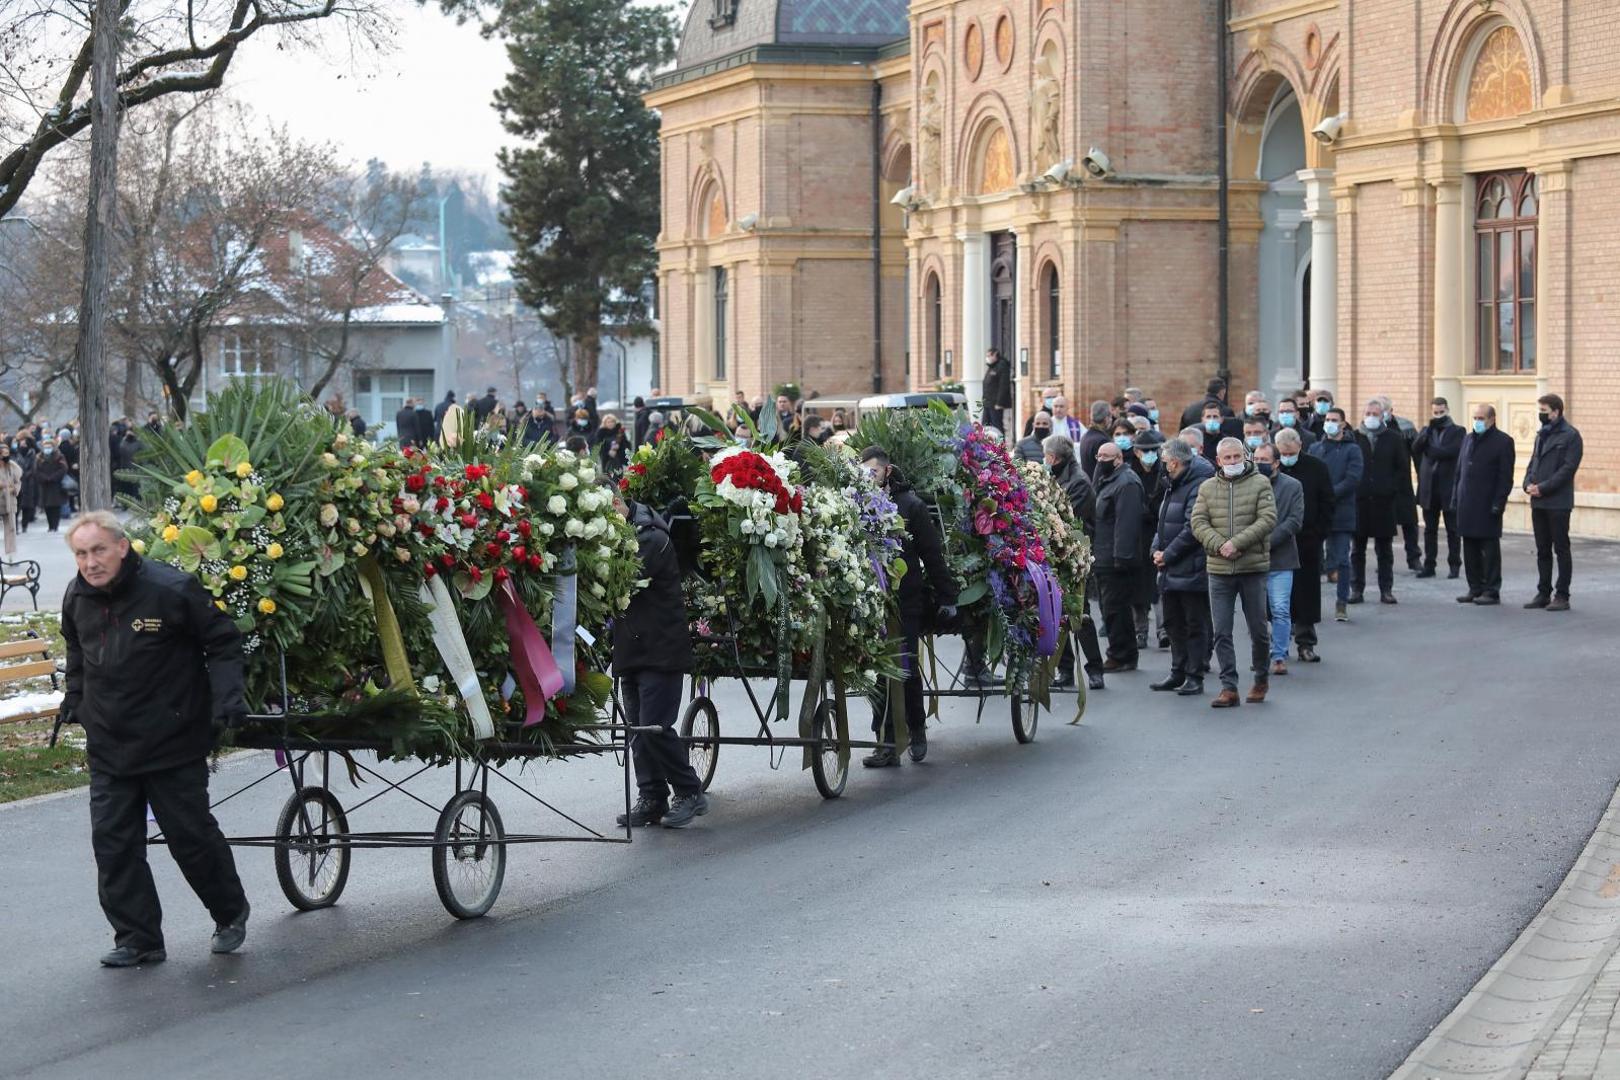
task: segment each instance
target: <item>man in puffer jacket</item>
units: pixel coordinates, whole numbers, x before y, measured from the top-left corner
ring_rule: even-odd
[[[1164,624],[1170,639],[1172,671],[1166,679],[1149,685],[1154,691],[1174,691],[1183,696],[1201,696],[1212,632],[1205,553],[1202,544],[1193,536],[1190,515],[1200,489],[1215,473],[1214,467],[1189,443],[1179,437],[1164,443],[1162,457],[1169,486],[1160,507],[1151,557],[1160,574]]]
[[[1236,599],[1241,595],[1250,641],[1254,682],[1246,699],[1251,703],[1263,703],[1268,689],[1270,632],[1267,611],[1266,581],[1270,563],[1269,542],[1278,515],[1271,485],[1245,457],[1244,443],[1229,437],[1217,445],[1217,475],[1200,488],[1191,516],[1193,535],[1205,548],[1216,652],[1221,668],[1222,691],[1210,704],[1219,709],[1240,704],[1233,632]]]

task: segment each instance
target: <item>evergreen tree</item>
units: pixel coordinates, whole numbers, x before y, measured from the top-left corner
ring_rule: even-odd
[[[578,344],[574,386],[595,386],[603,322],[644,329],[648,320],[641,289],[655,269],[653,244],[659,225],[659,151],[657,118],[642,103],[653,73],[670,62],[674,49],[671,17],[666,9],[639,7],[620,0],[536,0],[510,11],[502,26],[513,68],[495,101],[507,130],[527,144],[501,152],[500,165],[507,181],[503,221],[517,247],[514,274],[518,296],[539,313],[550,332]]]

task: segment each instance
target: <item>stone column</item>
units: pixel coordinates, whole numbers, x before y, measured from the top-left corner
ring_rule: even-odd
[[[1338,394],[1337,363],[1338,336],[1337,331],[1337,247],[1336,208],[1332,193],[1334,174],[1330,169],[1305,169],[1296,174],[1305,185],[1305,219],[1311,223],[1312,250],[1311,315],[1310,339],[1311,389],[1325,389]]]
[[[1434,329],[1433,371],[1434,395],[1446,398],[1456,416],[1466,417],[1467,409],[1461,380],[1466,370],[1465,352],[1468,339],[1468,320],[1472,307],[1472,291],[1467,288],[1465,269],[1468,250],[1462,178],[1446,178],[1433,182],[1435,206]]]
[[[1005,433],[1008,447],[1014,446],[1022,430],[1028,407],[1027,399],[1029,388],[1039,382],[1039,360],[1033,355],[1039,335],[1032,331],[1026,332],[1026,327],[1031,327],[1040,310],[1037,302],[1031,294],[1032,229],[1015,230],[1016,251],[1014,293],[1015,303],[1014,340],[1009,360],[1012,365],[1014,384],[1012,418]],[[1031,350],[1028,375],[1021,374],[1020,357],[1025,347]]]
[[[973,417],[978,418],[982,411],[984,367],[984,355],[988,345],[988,237],[982,233],[963,233],[957,235],[962,247],[960,368],[966,397]]]

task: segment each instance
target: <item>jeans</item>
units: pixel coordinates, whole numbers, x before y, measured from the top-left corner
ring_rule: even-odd
[[[677,672],[644,670],[628,673],[620,678],[627,725],[633,726],[657,726],[657,732],[632,732],[629,738],[639,793],[657,802],[666,802],[672,789],[676,795],[697,795],[701,790],[701,781],[690,764],[688,748],[674,729],[681,699],[684,674]]]
[[[1205,669],[1213,632],[1208,592],[1174,590],[1163,592],[1164,627],[1170,639],[1172,673],[1195,679],[1201,678]]]
[[[1448,567],[1455,571],[1461,564],[1460,549],[1461,539],[1457,532],[1456,514],[1454,510],[1435,508],[1424,508],[1424,567],[1429,570],[1436,569],[1439,527],[1443,519],[1445,528],[1448,553]]]
[[[1572,574],[1572,557],[1570,541],[1570,529],[1571,511],[1532,508],[1531,517],[1537,553],[1538,583],[1538,595],[1568,599]],[[1558,572],[1555,586],[1552,574],[1555,556]]]
[[[1255,572],[1234,575],[1208,574],[1209,592],[1214,630],[1215,653],[1220,667],[1220,678],[1223,689],[1237,690],[1238,677],[1233,633],[1236,603],[1241,598],[1251,646],[1251,666],[1257,685],[1268,682],[1270,638],[1266,607],[1266,572]]]
[[[1266,582],[1266,587],[1270,608],[1271,632],[1271,660],[1277,661],[1286,659],[1291,631],[1291,603],[1294,569],[1268,571]]]
[[[1343,606],[1348,600],[1351,589],[1350,549],[1353,536],[1351,532],[1333,531],[1328,538],[1329,553],[1325,570],[1337,571],[1336,594],[1337,603]]]
[[[208,807],[208,765],[204,758],[177,768],[129,776],[116,776],[92,769],[90,789],[90,816],[100,904],[114,931],[115,945],[145,951],[164,948],[160,903],[148,861],[146,809],[149,804],[176,863],[216,924],[227,924],[242,914],[247,902],[229,847]]]
[[[1470,596],[1490,595],[1499,599],[1502,578],[1500,538],[1464,538],[1462,542],[1464,571]]]

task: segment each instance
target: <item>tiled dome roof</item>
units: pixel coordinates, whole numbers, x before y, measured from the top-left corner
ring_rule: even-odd
[[[903,39],[908,35],[907,0],[693,0],[678,52],[678,68],[687,68],[760,45],[828,45],[852,47],[874,47]]]

